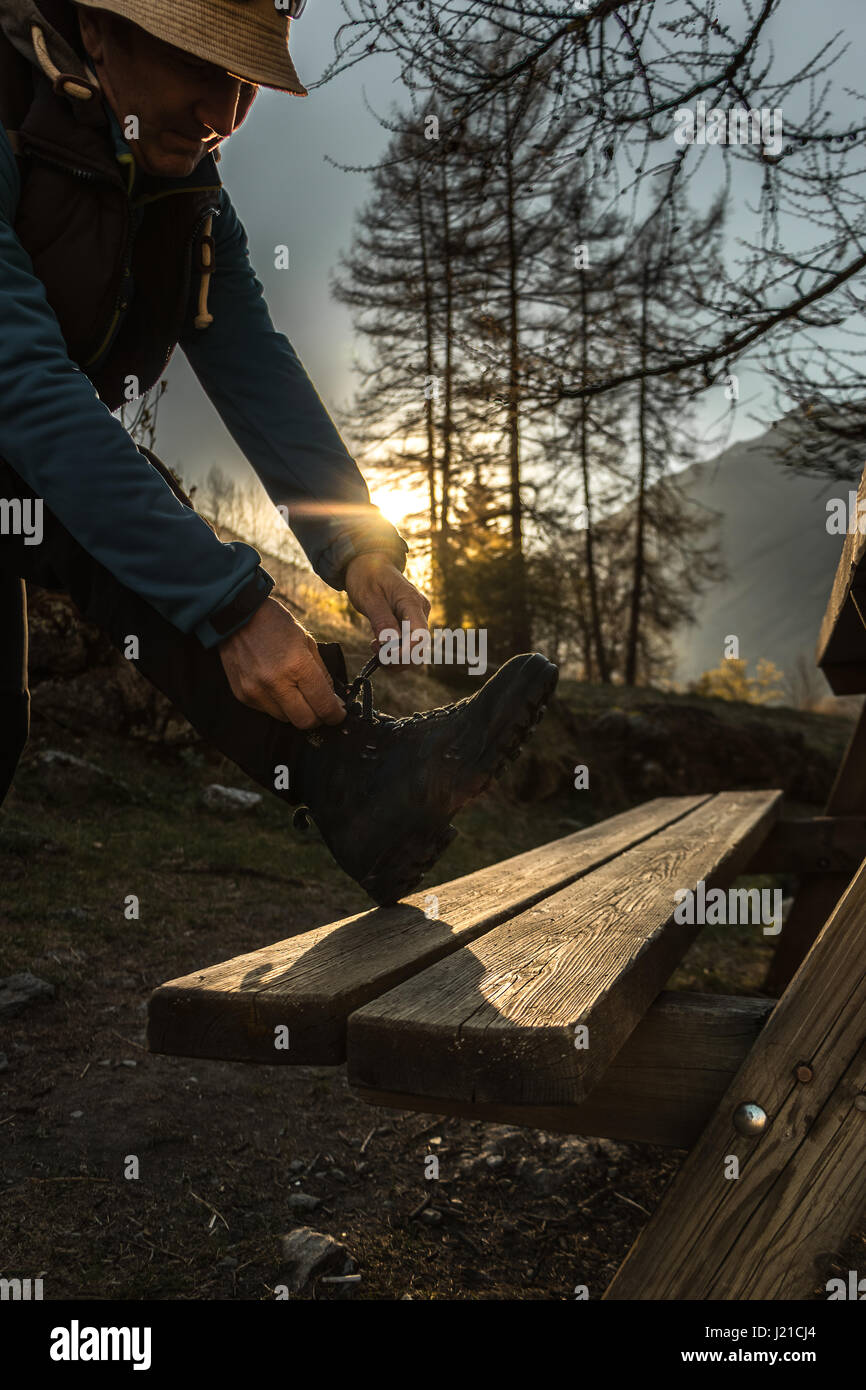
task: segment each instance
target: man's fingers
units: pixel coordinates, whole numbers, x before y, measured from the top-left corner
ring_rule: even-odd
[[[400,622],[408,621],[410,625],[410,631],[427,630],[428,624],[429,604],[426,612],[420,596],[410,595],[397,600],[395,607]]]
[[[281,697],[281,703],[285,712],[281,717],[300,730],[305,731],[315,728],[321,722],[298,687],[289,687]]]
[[[224,661],[225,674],[232,694],[236,700],[249,708],[286,722],[287,718],[277,701],[267,686],[260,684],[252,685],[245,680],[243,671],[237,669],[231,662],[227,666]]]
[[[319,656],[311,652],[308,659],[296,676],[298,690],[313,713],[316,719],[330,725],[336,725],[342,722],[346,716],[345,706],[336,694],[330,677]]]
[[[388,601],[380,595],[374,595],[369,598],[363,611],[369,620],[374,637],[378,639],[383,630],[388,629],[399,631],[399,623]]]

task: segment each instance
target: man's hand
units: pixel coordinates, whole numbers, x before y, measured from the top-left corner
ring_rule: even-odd
[[[303,730],[311,729],[322,723],[334,726],[346,718],[345,706],[335,693],[332,681],[321,659],[314,639],[279,601],[269,597],[247,623],[219,644],[220,657],[233,694],[240,702]]]
[[[374,638],[370,645],[375,651],[381,646],[380,633],[389,627],[402,636],[401,622],[409,621],[410,633],[426,629],[431,606],[429,600],[412,585],[396,567],[388,555],[382,552],[373,552],[356,556],[348,565],[345,577],[346,592],[354,607],[369,620]]]

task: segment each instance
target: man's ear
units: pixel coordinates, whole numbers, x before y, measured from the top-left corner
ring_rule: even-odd
[[[75,9],[77,14],[82,41],[89,56],[95,65],[103,61],[104,36],[104,22],[105,16],[102,12],[92,10],[76,4]]]
[[[237,130],[246,118],[259,90],[259,86],[244,82],[240,88],[235,122],[232,133]]]

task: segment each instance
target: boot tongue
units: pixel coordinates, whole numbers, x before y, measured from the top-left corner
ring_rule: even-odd
[[[344,653],[339,643],[317,643],[318,651],[325,667],[335,684],[341,686],[345,690],[349,683]]]

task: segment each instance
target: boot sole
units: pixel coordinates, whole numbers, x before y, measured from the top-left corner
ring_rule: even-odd
[[[461,795],[453,802],[443,820],[442,816],[425,826],[413,830],[389,849],[358,883],[379,906],[390,906],[412,893],[457,834],[456,828],[449,823],[452,816],[487,789],[519,755],[524,744],[540,722],[558,679],[558,668],[538,653],[528,656],[519,674],[526,682],[521,717],[507,720],[488,742],[477,766],[477,781],[468,780]],[[395,873],[394,864],[399,864],[399,872]]]

